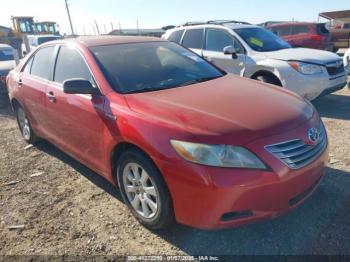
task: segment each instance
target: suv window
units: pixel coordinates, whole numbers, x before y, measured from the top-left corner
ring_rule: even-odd
[[[272,27],[270,30],[277,35],[281,37],[283,36],[290,35],[291,35],[291,27],[289,26],[283,26],[279,27]]]
[[[205,49],[209,51],[223,52],[223,49],[228,46],[233,46],[239,53],[242,50],[240,46],[231,35],[221,30],[213,29],[208,29],[206,34]]]
[[[172,33],[171,34],[168,39],[169,41],[174,42],[179,44],[181,40],[184,30],[180,30],[176,31]]]
[[[308,26],[302,25],[294,25],[296,26],[292,26],[292,33],[293,35],[300,34],[308,33],[309,31],[309,30]]]
[[[31,68],[31,75],[34,75],[45,79],[49,79],[50,77],[50,66],[52,62],[52,58],[54,49],[56,47],[52,46],[48,46],[50,47],[44,47],[42,48],[34,55],[34,59]]]
[[[92,76],[84,60],[78,51],[72,47],[62,46],[59,51],[55,67],[54,81],[62,84],[65,80],[75,78],[81,78],[90,81],[92,80]]]
[[[182,41],[183,46],[187,47],[188,48],[198,49],[202,49],[203,45],[203,29],[189,29],[188,31],[187,29],[183,38],[183,43]]]

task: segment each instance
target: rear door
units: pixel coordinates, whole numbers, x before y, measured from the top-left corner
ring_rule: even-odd
[[[203,52],[203,56],[208,60],[221,68],[227,72],[239,75],[243,75],[243,73],[245,66],[246,57],[245,52],[243,47],[237,39],[233,37],[230,33],[221,29],[214,29],[210,28],[206,30],[205,40],[205,44]],[[237,53],[237,58],[234,58],[230,55],[225,55],[223,49],[228,46],[233,46]]]
[[[65,94],[63,90],[63,82],[68,79],[77,78],[88,80],[98,89],[91,72],[81,53],[75,47],[63,45],[59,48],[54,68],[52,79],[49,83],[47,88],[46,111],[47,111],[46,118],[52,141],[64,150],[71,154],[87,165],[99,171],[103,170],[102,160],[103,158],[103,141],[104,123],[101,117],[103,114],[103,107],[105,98],[102,96],[80,95],[74,94]]]
[[[186,30],[183,37],[182,38],[182,45],[185,47],[190,49],[194,52],[201,56],[202,54],[203,45],[204,35],[204,29],[202,28],[196,28],[194,29],[190,29]]]
[[[45,110],[46,90],[49,78],[51,73],[54,57],[54,46],[48,46],[39,49],[28,61],[22,70],[16,83],[19,90],[19,98],[26,111],[29,116],[34,129],[38,130],[40,135],[47,136],[47,127],[44,114]]]

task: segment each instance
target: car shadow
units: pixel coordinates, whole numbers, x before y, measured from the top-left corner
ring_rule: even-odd
[[[214,231],[207,231],[189,228],[183,226],[177,225],[169,230],[158,234],[159,236],[188,254],[193,255],[293,255],[320,254],[350,254],[350,229],[349,225],[350,211],[350,192],[348,189],[350,185],[350,173],[330,168],[327,168],[326,176],[319,187],[310,198],[294,211],[284,216],[272,220],[249,225],[243,227]]]
[[[316,99],[316,100],[312,102],[317,109],[321,117],[333,118],[335,119],[346,120],[350,120],[350,96],[343,95],[337,94],[332,94]]]
[[[58,159],[71,167],[90,181],[97,186],[118,200],[122,202],[122,198],[118,189],[107,180],[90,169],[74,159],[56,147],[52,144],[44,140],[36,144],[36,148],[57,159]]]
[[[12,110],[9,99],[2,97],[0,97],[0,117],[4,117],[14,119],[15,117],[15,116]]]

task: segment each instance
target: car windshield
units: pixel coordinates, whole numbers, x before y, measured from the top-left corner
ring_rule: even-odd
[[[255,28],[243,28],[233,30],[255,51],[264,52],[274,51],[284,49],[291,48],[291,46],[285,41],[276,35],[269,31],[263,28],[253,27]]]
[[[90,48],[101,68],[105,76],[115,90],[120,93],[134,93],[152,91],[178,87],[206,81],[223,76],[225,73],[216,68],[194,53],[174,43],[166,42],[146,42],[144,43],[120,44],[113,45],[92,47]]]
[[[14,55],[12,50],[10,49],[0,49],[0,61],[7,61],[14,60]]]

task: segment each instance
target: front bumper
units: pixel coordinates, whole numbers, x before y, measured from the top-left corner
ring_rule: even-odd
[[[292,210],[301,204],[318,186],[325,172],[325,166],[328,160],[328,147],[324,150],[318,158],[308,165],[298,170],[292,170],[264,149],[265,146],[273,143],[295,139],[297,135],[305,137],[309,126],[303,125],[295,130],[279,135],[262,139],[246,146],[250,150],[257,154],[262,160],[270,166],[270,170],[253,170],[207,167],[190,163],[180,159],[165,162],[157,163],[167,183],[172,196],[176,220],[180,223],[194,227],[205,229],[217,229],[238,226],[276,217]]]
[[[347,77],[345,73],[341,75],[337,76],[330,77],[326,71],[322,74],[311,76],[304,75],[294,70],[292,71],[285,72],[286,74],[281,75],[281,78],[283,86],[293,91],[303,97],[311,101],[324,94],[329,94],[333,92],[341,89],[345,87],[347,81]]]

